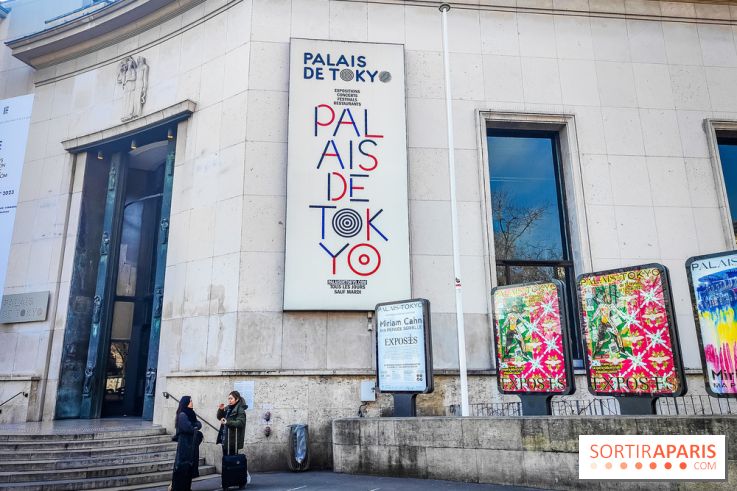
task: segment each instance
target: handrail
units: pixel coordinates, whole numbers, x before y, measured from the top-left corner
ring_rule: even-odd
[[[217,428],[210,423],[205,419],[200,416],[195,412],[195,414],[201,421],[205,423],[213,429],[218,432],[221,431]],[[179,404],[180,400],[164,390],[163,395],[165,399],[171,398],[175,400]]]
[[[0,407],[11,401],[13,399],[19,395],[23,394],[22,395],[27,398],[28,397],[28,393],[24,391],[20,391],[5,401],[1,403],[0,402]],[[0,409],[0,413],[2,413],[2,409]]]

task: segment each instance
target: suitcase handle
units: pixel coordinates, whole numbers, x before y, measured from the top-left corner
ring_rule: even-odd
[[[229,427],[225,424],[224,424],[226,432],[227,438],[227,447],[228,453],[226,454],[230,455],[229,451],[230,449],[230,436]],[[237,455],[239,450],[237,446],[238,434],[238,427],[235,427],[236,438],[235,451],[233,455]],[[245,453],[245,448],[244,450],[244,455]],[[245,427],[244,430],[245,432]]]

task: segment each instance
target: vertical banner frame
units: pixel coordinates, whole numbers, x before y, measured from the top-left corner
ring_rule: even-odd
[[[707,359],[700,313],[702,312],[699,308],[694,285],[693,268],[694,263],[716,259],[723,261],[726,259],[730,260],[732,267],[725,267],[716,272],[727,271],[731,269],[735,271],[737,278],[737,250],[733,250],[722,252],[690,257],[685,264],[692,309],[695,325],[700,358],[702,365],[702,374],[704,378],[705,389],[710,396],[718,398],[737,398],[737,387],[733,393],[723,393],[715,392],[712,387],[712,382],[709,376],[709,364]],[[734,324],[734,329],[737,330],[737,320]],[[737,353],[732,353],[733,358],[737,358]],[[737,379],[733,379],[732,382],[737,384]],[[733,303],[737,308],[737,301]]]
[[[565,307],[565,290],[563,284],[558,280],[553,279],[546,281],[540,281],[509,285],[497,286],[491,290],[492,322],[492,326],[496,360],[497,383],[500,393],[522,396],[569,395],[575,390],[575,379],[572,364],[572,355],[570,335],[570,328]],[[559,391],[550,391],[510,390],[504,389],[502,382],[502,370],[501,366],[503,359],[500,349],[500,329],[497,325],[497,317],[498,313],[495,300],[495,294],[499,291],[546,285],[554,284],[557,295],[560,325],[560,333],[563,351],[563,363],[566,385]]]
[[[649,263],[641,265],[587,273],[579,275],[576,280],[576,286],[583,353],[585,357],[584,361],[587,379],[587,387],[591,395],[644,400],[654,400],[660,397],[679,397],[687,392],[687,382],[683,368],[680,342],[673,307],[672,293],[668,268],[660,263]],[[630,273],[649,269],[654,269],[659,271],[660,282],[663,300],[663,313],[666,317],[671,344],[671,349],[673,365],[673,372],[679,382],[679,388],[673,392],[647,392],[639,393],[633,392],[629,393],[598,391],[594,389],[592,378],[592,363],[589,356],[589,330],[586,320],[587,316],[581,286],[582,281],[591,277],[599,277],[620,274],[626,275]]]
[[[19,198],[26,151],[29,137],[34,99],[34,93],[21,96],[0,100],[0,301],[2,300],[12,240],[18,200]]]
[[[372,311],[377,303],[410,296],[408,172],[404,46],[400,44],[354,42],[292,38],[290,44],[290,69],[287,187],[283,310],[288,311]]]
[[[423,394],[432,393],[434,389],[432,345],[430,304],[429,300],[420,298],[382,303],[376,305],[374,317],[374,330],[376,334],[375,352],[376,358],[376,386],[382,393],[401,394],[409,395],[414,394]],[[379,308],[389,306],[416,303],[419,301],[422,305],[424,344],[425,386],[423,390],[381,390],[382,384],[379,343],[380,342],[379,327]]]

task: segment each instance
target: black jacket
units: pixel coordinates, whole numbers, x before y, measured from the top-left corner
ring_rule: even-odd
[[[191,422],[186,413],[182,412],[177,417],[176,425],[177,441],[177,448],[174,467],[175,471],[179,468],[186,466],[191,466],[193,470],[193,477],[198,477],[199,445],[202,440],[202,434],[199,430],[201,429],[202,425],[199,421]]]

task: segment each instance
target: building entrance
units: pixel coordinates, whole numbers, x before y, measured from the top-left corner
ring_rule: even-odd
[[[94,149],[88,153],[72,282],[59,386],[57,393],[57,418],[86,418],[135,416],[150,420],[153,414],[162,306],[175,152],[175,141],[173,129],[148,133]]]
[[[148,355],[155,294],[155,274],[158,256],[157,239],[161,231],[161,208],[163,193],[167,142],[156,142],[128,154],[123,204],[120,221],[117,265],[113,266],[116,279],[113,286],[111,332],[105,374],[102,416],[141,416],[143,409]]]

